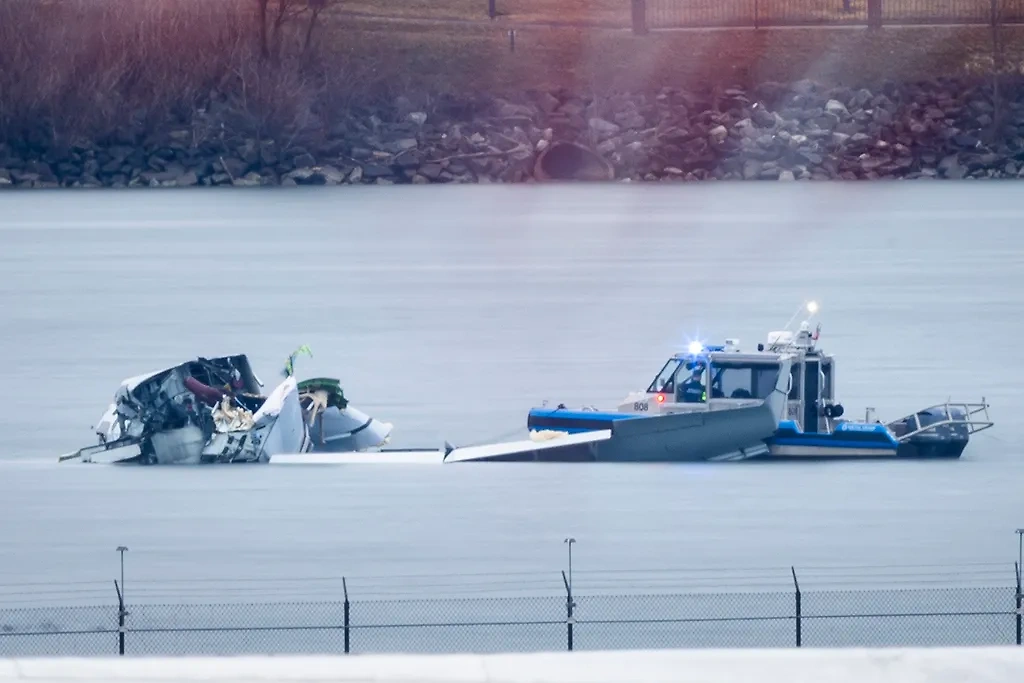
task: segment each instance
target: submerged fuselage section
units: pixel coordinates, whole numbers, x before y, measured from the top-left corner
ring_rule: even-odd
[[[365,450],[386,444],[392,426],[374,419],[349,405],[337,379],[321,378],[299,382],[291,373],[294,357],[289,359],[285,378],[266,396],[245,354],[207,358],[199,358],[162,370],[124,380],[95,428],[99,443],[59,458],[63,461],[79,457],[84,461],[151,464],[266,463],[275,455],[321,451],[334,452]]]

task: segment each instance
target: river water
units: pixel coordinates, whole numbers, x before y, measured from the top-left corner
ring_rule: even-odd
[[[329,599],[340,597],[342,575],[353,598],[560,593],[570,535],[577,593],[789,587],[793,564],[813,588],[966,581],[1010,586],[1017,545],[1013,529],[1024,525],[1022,426],[1024,366],[1016,346],[1024,328],[1024,207],[1018,184],[922,183],[855,184],[707,184],[698,186],[492,187],[6,193],[0,196],[0,307],[4,394],[0,419],[0,607],[112,603],[119,545],[125,545],[127,596],[133,602]],[[644,466],[523,464],[182,468],[118,468],[56,462],[56,455],[92,442],[90,430],[122,378],[198,356],[245,351],[269,385],[292,349],[309,343],[314,356],[298,360],[299,374],[339,376],[354,405],[395,425],[393,447],[464,444],[524,435],[527,409],[545,399],[607,406],[648,383],[667,355],[695,337],[753,346],[811,297],[821,303],[822,347],[837,354],[839,396],[851,416],[870,406],[889,419],[944,400],[990,400],[995,427],[976,436],[961,461]]]

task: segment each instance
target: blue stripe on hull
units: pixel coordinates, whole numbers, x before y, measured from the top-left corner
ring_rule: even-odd
[[[780,421],[778,429],[770,442],[792,445],[846,447],[857,448],[879,448],[893,450],[899,448],[899,443],[888,429],[883,424],[869,423],[839,423],[833,433],[805,433],[791,420]]]

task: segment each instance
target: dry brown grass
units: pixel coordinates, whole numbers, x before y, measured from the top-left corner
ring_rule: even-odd
[[[0,138],[11,142],[43,145],[55,140],[72,143],[77,137],[129,139],[157,129],[169,122],[191,122],[212,103],[218,105],[219,117],[231,130],[254,135],[306,134],[323,128],[323,118],[361,92],[359,88],[379,81],[374,57],[384,50],[363,41],[321,41],[311,54],[301,54],[304,26],[294,25],[286,29],[281,60],[260,59],[254,0],[27,0],[0,0]],[[196,131],[201,137],[218,131]]]
[[[878,32],[816,29],[755,30],[664,33],[636,36],[622,32],[556,28],[521,29],[518,33],[515,53],[510,52],[504,34],[462,32],[456,36],[427,29],[397,31],[390,27],[363,23],[360,33],[363,38],[374,35],[412,57],[417,54],[422,69],[444,68],[443,78],[434,71],[424,77],[430,82],[499,93],[534,88],[567,88],[584,93],[621,90],[648,90],[667,85],[689,87],[718,83],[749,85],[766,80],[788,81],[809,78],[831,83],[875,85],[887,80],[922,80],[939,76],[969,75],[967,64],[988,53],[989,30],[981,27],[903,28]],[[1024,46],[1024,29],[1006,29],[1019,49]]]
[[[403,94],[424,102],[442,92],[515,94],[531,88],[566,87],[585,94],[715,82],[747,84],[758,81],[808,78],[851,83],[957,74],[988,47],[986,28],[892,29],[881,31],[820,30],[673,32],[634,37],[630,32],[523,26],[519,31],[515,52],[510,52],[504,29],[489,24],[459,26],[415,25],[345,17],[324,26],[311,54],[299,55],[294,38],[279,62],[259,59],[253,0],[60,0],[45,4],[36,0],[0,0],[0,141],[38,146],[84,138],[130,141],[174,122],[192,125],[196,140],[245,135],[276,137],[316,136],[327,130],[338,113],[356,104]],[[1024,46],[1019,30],[1007,35],[1007,45]],[[586,0],[565,0],[564,7],[584,11]],[[519,0],[521,6],[539,7],[554,0]],[[215,118],[197,115],[217,104]],[[436,7],[469,0],[437,0]]]
[[[520,22],[547,22],[629,26],[630,0],[495,0],[499,19],[508,19]],[[338,9],[343,12],[372,16],[408,19],[452,19],[468,21],[488,21],[488,0],[345,0]]]
[[[0,130],[10,138],[18,135],[64,137],[79,135],[101,135],[117,129],[131,129],[135,124],[152,126],[169,117],[185,117],[209,98],[210,91],[228,87],[249,75],[246,68],[253,63],[251,13],[229,0],[222,4],[187,0],[183,2],[111,2],[97,1],[36,3],[29,0],[8,0],[0,4]]]

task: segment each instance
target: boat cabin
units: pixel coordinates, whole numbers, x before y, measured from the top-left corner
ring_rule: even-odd
[[[758,344],[756,351],[742,352],[734,339],[726,340],[726,345],[706,346],[694,342],[685,353],[678,353],[670,357],[647,388],[643,400],[627,400],[619,409],[628,412],[681,412],[729,409],[767,399],[775,388],[783,359],[790,359],[790,377],[786,419],[794,420],[804,432],[829,432],[831,420],[842,415],[842,409],[835,404],[835,362],[833,357],[814,348],[820,329],[811,334],[805,322],[797,334],[787,331],[769,333],[766,343]]]

